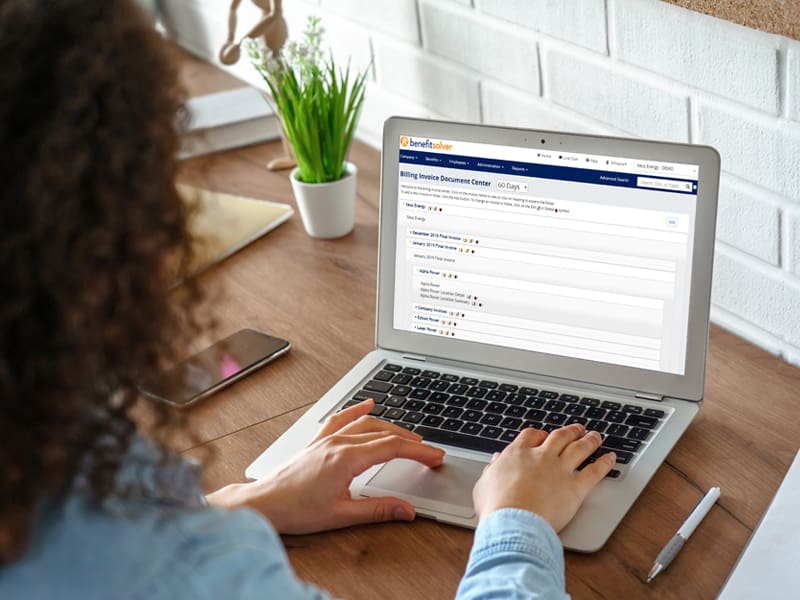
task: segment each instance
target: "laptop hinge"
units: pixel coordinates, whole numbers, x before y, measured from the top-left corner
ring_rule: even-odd
[[[664,400],[664,396],[655,394],[641,392],[637,392],[635,395],[636,398],[649,400],[661,402]]]
[[[414,355],[405,354],[401,357],[404,359],[412,360],[421,362],[425,362],[427,357]]]

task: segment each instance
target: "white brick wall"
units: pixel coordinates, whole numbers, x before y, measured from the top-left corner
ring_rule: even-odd
[[[773,353],[800,365],[800,42],[742,27],[655,0],[296,0],[284,3],[292,35],[299,35],[308,12],[322,15],[335,56],[344,61],[351,54],[357,67],[373,62],[366,102],[358,133],[361,139],[379,148],[383,120],[392,113],[547,129],[628,135],[711,144],[721,152],[723,173],[718,216],[718,239],[712,297],[712,320]],[[214,56],[227,22],[226,4],[208,0],[158,0],[197,53]],[[250,2],[243,2],[241,20],[255,18]],[[257,81],[244,62],[235,71],[250,81]]]

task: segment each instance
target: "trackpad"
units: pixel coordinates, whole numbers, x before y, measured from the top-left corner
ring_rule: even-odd
[[[388,495],[403,498],[424,511],[440,512],[469,519],[475,515],[472,498],[472,489],[482,473],[486,463],[453,456],[445,456],[443,464],[438,469],[431,469],[415,461],[404,459],[395,459],[385,464],[361,491],[361,495],[370,497]]]

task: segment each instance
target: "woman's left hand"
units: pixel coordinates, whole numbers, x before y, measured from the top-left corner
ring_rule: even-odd
[[[349,487],[353,479],[371,467],[396,458],[412,459],[432,468],[441,466],[445,451],[423,444],[420,436],[388,422],[367,416],[374,405],[373,400],[367,400],[329,417],[316,437],[294,460],[266,478],[250,483],[228,486],[206,497],[211,505],[233,508],[247,506],[265,515],[281,534],[302,534],[340,528],[364,523],[415,519],[415,509],[406,501],[393,497],[351,499]]]

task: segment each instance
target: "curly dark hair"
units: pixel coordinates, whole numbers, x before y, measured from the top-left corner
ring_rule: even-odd
[[[166,46],[141,10],[130,0],[3,0],[0,4],[0,131],[2,199],[0,203],[0,441],[0,565],[24,553],[38,501],[65,493],[78,472],[87,473],[93,499],[102,499],[113,490],[115,474],[137,428],[129,412],[137,400],[136,381],[173,358],[185,327],[181,308],[170,302],[167,294],[175,257],[189,255],[185,210],[174,188],[177,146],[176,115],[181,112],[183,95]]]

